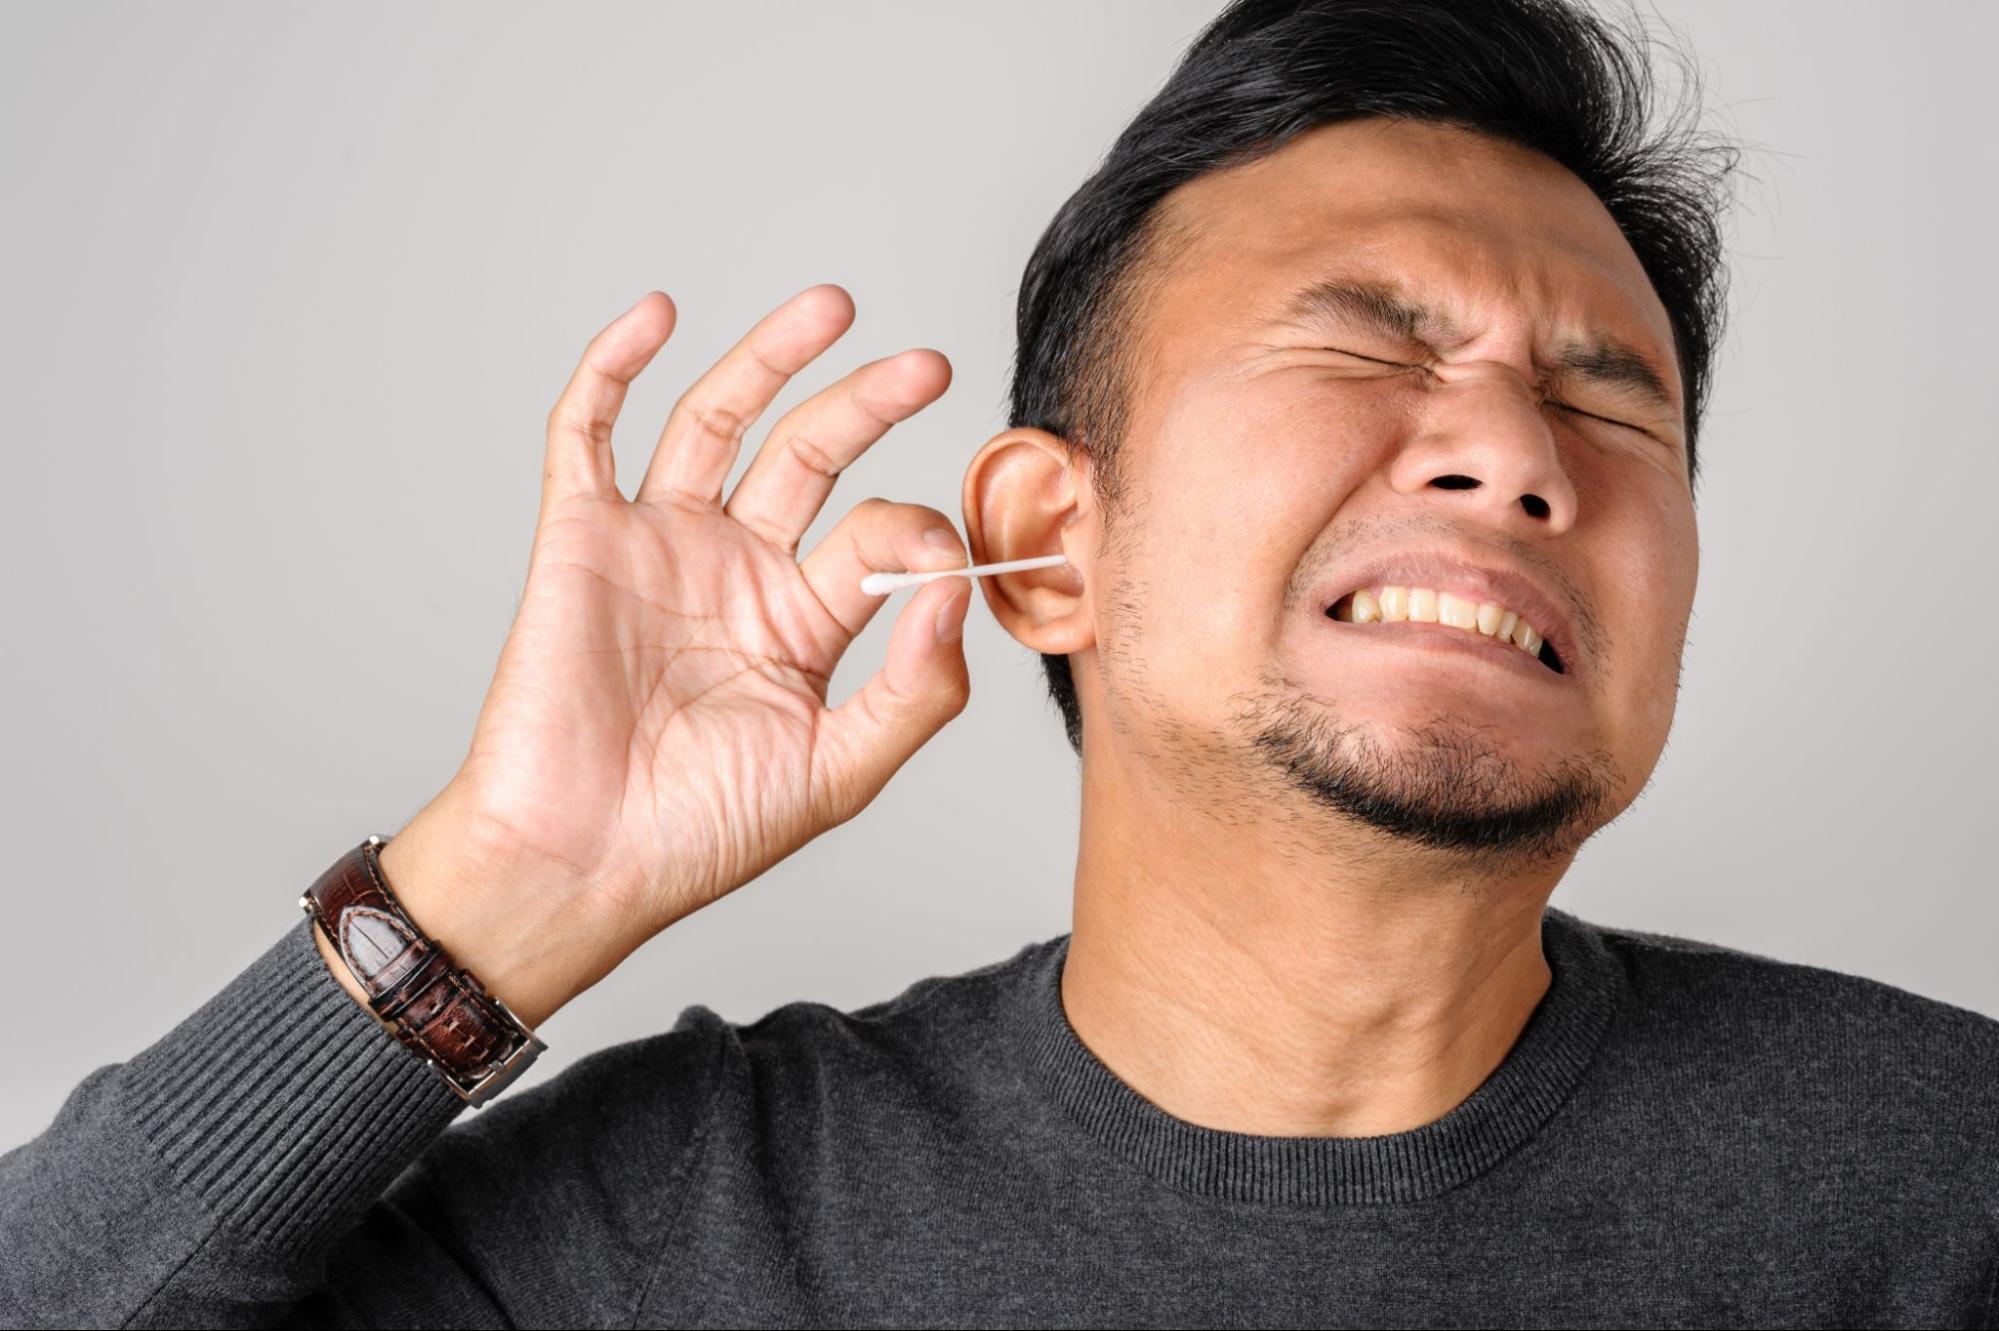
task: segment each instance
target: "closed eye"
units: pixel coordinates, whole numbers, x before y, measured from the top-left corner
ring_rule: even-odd
[[[1418,369],[1423,367],[1413,364],[1364,355],[1344,348],[1332,347],[1323,347],[1319,350],[1332,352],[1376,364],[1401,369]]]
[[[1571,414],[1585,417],[1633,431],[1654,439],[1659,437],[1650,431],[1629,422],[1607,417],[1552,399],[1546,399],[1546,404]],[[1386,367],[1409,370],[1421,370],[1425,366],[1369,356],[1345,348],[1333,347],[1323,347],[1319,349]]]
[[[1549,399],[1546,404],[1569,413],[1582,416],[1651,436],[1651,432],[1627,422],[1606,417],[1576,408],[1568,404]]]

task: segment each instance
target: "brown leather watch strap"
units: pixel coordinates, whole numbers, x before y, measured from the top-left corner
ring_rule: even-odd
[[[384,839],[372,835],[329,867],[300,899],[300,906],[314,919],[369,996],[371,1008],[402,1041],[438,1070],[455,1093],[476,1107],[522,1073],[546,1045],[468,971],[457,966],[439,944],[422,932],[398,901],[383,874],[378,855]]]

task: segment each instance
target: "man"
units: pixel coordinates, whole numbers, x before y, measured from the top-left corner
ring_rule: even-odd
[[[155,1046],[84,1079],[44,1135],[0,1161],[5,1318],[53,1324],[1999,1325],[1999,1022],[1856,977],[1584,922],[1547,904],[1582,841],[1636,798],[1666,741],[1694,582],[1696,438],[1722,311],[1717,215],[1728,154],[1683,127],[1652,134],[1642,49],[1554,1],[1245,3],[1224,11],[1045,234],[1023,281],[1013,422],[969,463],[962,543],[936,510],[865,500],[801,559],[796,547],[847,463],[946,388],[949,364],[925,349],[866,365],[779,419],[733,492],[721,493],[746,428],[854,316],[846,292],[814,286],[773,312],[679,400],[632,500],[617,489],[608,438],[627,387],[671,333],[673,304],[652,292],[593,339],[550,418],[543,502],[526,590],[461,770],[400,833],[312,885],[303,923]],[[456,1114],[524,1066],[532,1029],[648,939],[863,809],[906,758],[964,706],[968,578],[937,579],[901,608],[883,667],[852,700],[824,706],[832,666],[884,599],[859,590],[863,574],[1059,555],[1066,562],[982,579],[991,612],[1046,663],[1084,774],[1073,932],[851,1013],[798,1001],[742,1026],[693,1006],[668,1033],[602,1052],[446,1131]]]

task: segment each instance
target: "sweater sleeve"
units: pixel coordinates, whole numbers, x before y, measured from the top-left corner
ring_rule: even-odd
[[[40,1136],[0,1157],[0,1326],[335,1326],[383,1324],[530,1325],[591,1319],[590,1300],[615,1303],[644,1285],[649,1227],[667,1220],[660,1188],[684,1183],[710,1093],[724,1022],[704,1008],[690,1008],[674,1032],[591,1056],[539,1087],[510,1093],[452,1126],[464,1107],[432,1069],[375,1022],[330,975],[303,919],[204,1005],[133,1059],[86,1075]],[[653,1090],[644,1141],[611,1141],[640,1111],[626,1094],[636,1080]],[[609,1248],[589,1246],[593,1228],[618,1237]]]

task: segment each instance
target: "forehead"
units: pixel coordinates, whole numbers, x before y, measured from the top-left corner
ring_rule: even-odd
[[[1160,278],[1153,334],[1167,338],[1231,333],[1277,317],[1296,289],[1324,275],[1380,278],[1451,318],[1467,337],[1525,327],[1540,340],[1601,335],[1656,348],[1663,369],[1677,377],[1670,321],[1635,254],[1603,204],[1580,179],[1539,153],[1482,134],[1429,123],[1364,119],[1317,127],[1252,163],[1202,175],[1175,190],[1160,205],[1166,230],[1178,240],[1177,258]]]

